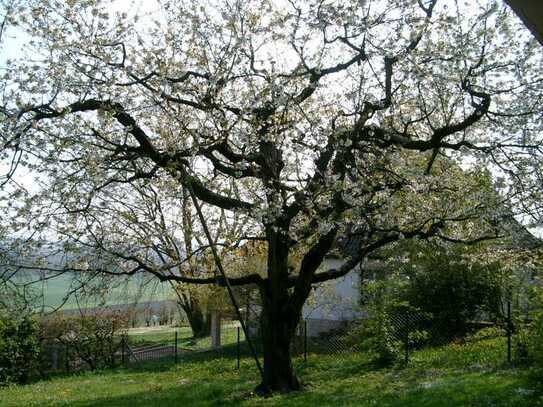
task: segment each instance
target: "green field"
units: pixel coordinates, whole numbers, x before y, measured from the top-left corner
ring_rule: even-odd
[[[193,337],[190,327],[158,327],[160,328],[146,330],[141,328],[129,330],[128,335],[129,344],[133,346],[137,346],[157,344],[170,344],[174,342],[175,338],[175,334],[177,331],[178,349],[197,350],[209,349],[211,346],[211,340],[210,336],[198,338]],[[237,343],[237,327],[232,325],[223,324],[221,328],[221,345],[232,345]],[[245,338],[242,330],[240,330],[240,340],[244,341]]]
[[[142,282],[137,279],[118,279],[114,281],[94,281],[89,285],[96,295],[84,297],[81,289],[76,290],[74,294],[69,295],[62,307],[64,309],[86,308],[104,304],[107,305],[124,304],[138,302],[158,301],[175,298],[175,294],[170,284],[162,283],[157,280],[150,280]],[[71,275],[67,273],[40,282],[38,277],[23,276],[20,281],[34,281],[30,286],[36,294],[40,294],[37,307],[47,310],[58,307],[65,301],[66,295],[82,285]]]
[[[404,407],[447,406],[543,406],[543,393],[540,370],[509,367],[503,363],[503,338],[462,345],[457,344],[415,352],[408,367],[379,367],[369,353],[354,353],[339,355],[310,354],[307,363],[298,357],[294,362],[304,384],[304,390],[290,394],[278,394],[263,400],[251,392],[259,380],[253,361],[246,355],[241,361],[241,370],[236,370],[235,348],[226,349],[220,357],[213,353],[185,354],[176,366],[170,359],[129,368],[122,368],[67,377],[59,377],[29,385],[0,389],[0,406],[73,406],[77,407],[106,406],[261,406],[400,406]]]

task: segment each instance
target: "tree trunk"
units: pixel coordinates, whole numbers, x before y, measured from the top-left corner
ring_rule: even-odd
[[[258,394],[267,394],[278,391],[281,392],[287,392],[299,390],[301,386],[292,366],[290,348],[295,330],[299,317],[294,315],[282,315],[274,310],[264,309],[261,316],[261,328],[264,359],[264,377],[263,381],[256,389]]]
[[[194,337],[205,337],[210,335],[211,329],[211,321],[209,315],[203,312],[201,308],[192,303],[192,306],[185,307],[183,308],[185,312]]]
[[[261,329],[264,358],[264,375],[263,380],[256,390],[259,394],[268,394],[275,391],[284,392],[300,390],[300,384],[292,366],[290,348],[297,324],[300,319],[301,309],[295,310],[288,306],[290,298],[288,287],[288,247],[283,235],[274,231],[273,228],[267,228],[268,242],[268,257],[267,262],[269,279],[267,283],[260,286],[259,289],[262,300]]]

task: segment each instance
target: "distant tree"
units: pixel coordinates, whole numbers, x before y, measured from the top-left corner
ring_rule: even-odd
[[[244,226],[241,236],[229,237],[229,243],[242,241],[247,234],[266,243],[266,274],[228,275],[231,285],[257,285],[262,302],[261,327],[265,369],[259,391],[290,391],[301,387],[292,367],[289,348],[304,305],[313,284],[343,276],[371,253],[398,240],[436,236],[461,241],[494,236],[490,221],[483,227],[465,227],[462,234],[445,227],[458,221],[467,225],[480,218],[492,221],[491,204],[475,177],[458,177],[458,165],[438,165],[445,156],[476,172],[487,166],[494,172],[501,197],[537,220],[541,218],[541,165],[542,51],[505,8],[490,0],[459,3],[438,0],[325,2],[308,0],[277,3],[260,0],[205,3],[164,1],[146,18],[133,13],[109,13],[110,2],[30,0],[8,20],[31,34],[34,50],[28,58],[10,62],[3,79],[1,139],[5,166],[3,227],[9,231],[14,246],[28,244],[28,238],[46,235],[70,242],[103,242],[109,248],[108,236],[125,231],[121,223],[109,221],[108,213],[131,199],[135,189],[150,183],[165,192],[169,183],[184,187],[193,202],[203,207],[204,220],[238,218]],[[170,265],[152,266],[129,244],[115,271],[129,275],[144,272],[163,280],[189,284],[225,284],[225,278],[170,273]],[[333,249],[339,234],[357,235],[358,251],[335,270],[319,270],[325,256]],[[304,248],[298,268],[289,268],[289,257],[298,248]],[[36,181],[28,189],[18,175],[24,168]],[[90,273],[107,270],[73,266],[73,270]],[[201,247],[225,243],[204,241]],[[214,234],[220,226],[209,225]]]

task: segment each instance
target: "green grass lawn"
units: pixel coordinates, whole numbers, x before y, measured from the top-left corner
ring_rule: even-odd
[[[300,359],[294,360],[297,370],[304,384],[304,391],[288,394],[280,394],[262,400],[251,392],[258,382],[257,370],[249,357],[243,357],[240,371],[235,370],[236,360],[232,353],[219,356],[210,353],[186,354],[176,366],[170,360],[145,364],[137,367],[84,373],[69,377],[59,377],[29,385],[0,389],[0,406],[128,406],[261,406],[417,406],[543,406],[543,386],[535,377],[539,373],[532,369],[511,368],[500,362],[503,355],[503,339],[491,339],[474,344],[456,345],[415,352],[408,367],[397,366],[381,368],[376,365],[370,355],[364,353],[336,355],[310,354],[307,363]]]
[[[159,327],[156,329],[152,329],[147,332],[142,332],[138,329],[130,330],[128,334],[129,343],[134,346],[158,344],[173,344],[175,337],[175,332],[177,332],[178,340],[178,345],[179,349],[196,350],[210,349],[211,345],[211,337],[193,338],[190,327]],[[224,324],[221,329],[221,345],[231,345],[237,343],[237,327]],[[244,335],[242,330],[240,330],[240,340],[244,342]]]

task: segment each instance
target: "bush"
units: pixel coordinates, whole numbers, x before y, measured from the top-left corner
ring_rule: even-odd
[[[389,364],[400,358],[402,353],[403,345],[388,317],[385,313],[378,313],[369,318],[366,324],[360,333],[362,338],[366,338],[362,342],[362,347],[374,352],[377,356],[377,362],[383,364]]]
[[[538,367],[543,368],[543,313],[540,313],[536,319],[531,327],[531,339],[530,344],[529,353],[531,357]]]
[[[481,317],[494,321],[503,321],[502,301],[505,297],[506,276],[497,263],[489,264],[473,261],[466,261],[461,259],[460,249],[446,249],[437,245],[430,245],[420,252],[416,263],[409,264],[403,269],[409,280],[402,297],[406,302],[432,315],[433,323],[447,329],[450,337],[462,337],[471,330],[470,322]]]
[[[122,336],[128,325],[129,317],[126,313],[118,312],[108,312],[104,311],[99,313],[84,313],[79,316],[68,316],[58,315],[45,318],[41,321],[41,328],[42,346],[52,349],[60,345],[70,357],[75,368],[84,363],[92,370],[108,367],[114,367],[116,362],[116,354],[121,345]]]
[[[499,263],[488,263],[465,260],[466,249],[455,246],[441,246],[434,242],[410,241],[395,246],[392,251],[383,253],[383,257],[389,258],[389,267],[376,270],[375,278],[362,286],[364,303],[362,305],[369,315],[363,334],[366,347],[373,349],[382,361],[389,362],[403,357],[406,340],[410,349],[420,348],[426,345],[440,345],[463,338],[476,329],[473,320],[483,318],[492,322],[503,323],[502,301],[505,296],[505,289],[509,282],[506,272],[500,268]],[[478,335],[491,334],[488,330]],[[409,335],[405,336],[408,328]]]
[[[400,281],[396,279],[385,281],[374,281],[365,286],[366,309],[368,316],[360,327],[352,332],[352,335],[356,335],[362,339],[362,347],[376,353],[378,363],[385,364],[389,364],[403,357],[405,348],[405,329],[407,326],[403,317],[408,312],[413,310],[408,304],[399,300],[395,294],[404,284]]]
[[[37,368],[39,352],[38,329],[38,325],[33,317],[27,315],[20,318],[16,318],[5,314],[0,316],[0,385],[6,385],[12,383],[27,383]]]
[[[434,327],[441,331],[440,341],[447,338],[451,340],[462,337],[473,330],[472,321],[483,318],[492,322],[504,323],[503,301],[506,296],[506,289],[510,284],[508,275],[498,262],[476,261],[478,249],[447,245],[424,241],[410,241],[399,244],[391,253],[384,253],[383,257],[389,257],[389,265],[378,279],[385,284],[380,293],[385,299],[404,303],[430,317],[426,322],[422,321],[419,329],[437,331]],[[375,300],[374,295],[365,293],[368,303]]]
[[[485,340],[498,338],[507,336],[507,332],[505,328],[494,326],[496,327],[491,327],[483,328],[465,337],[465,342],[469,343],[474,342],[479,342]]]
[[[538,367],[543,368],[543,288],[536,288],[530,305],[533,310],[532,313],[532,319],[525,328],[521,329],[518,334],[518,347],[517,352],[520,353],[519,357],[524,360],[533,363]]]

